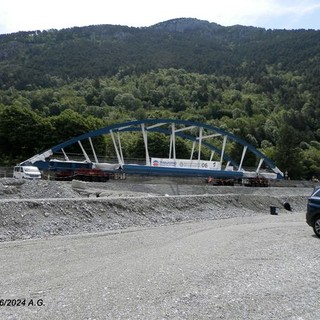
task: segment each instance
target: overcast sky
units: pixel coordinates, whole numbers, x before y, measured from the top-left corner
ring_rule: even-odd
[[[109,24],[142,27],[148,26],[174,18],[195,18],[217,23],[224,26],[228,26],[237,24],[274,29],[320,29],[320,0],[195,0],[92,0],[88,1],[80,0],[0,0],[0,34],[22,31],[57,29],[67,28],[75,26],[82,26],[102,24]]]

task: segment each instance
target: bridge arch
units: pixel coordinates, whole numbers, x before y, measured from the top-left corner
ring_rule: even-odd
[[[98,160],[92,140],[92,138],[103,135],[110,135],[112,140],[117,163],[110,164],[109,169],[119,167],[125,172],[131,173],[150,174],[202,175],[204,176],[211,175],[219,177],[241,177],[245,176],[249,177],[261,174],[276,179],[281,179],[284,175],[277,167],[272,160],[267,157],[252,145],[235,135],[215,126],[187,120],[169,119],[145,119],[125,122],[111,125],[92,131],[86,133],[63,142],[23,162],[22,165],[29,164],[33,164],[42,169],[49,169],[49,164],[55,154],[59,153],[63,154],[65,163],[71,161],[67,154],[66,149],[71,146],[79,145],[85,161],[89,162],[98,167],[103,168],[102,163]],[[127,162],[123,155],[121,140],[121,133],[125,132],[140,132],[143,138],[145,149],[145,165],[140,165]],[[169,153],[167,159],[157,159],[149,154],[148,143],[148,132],[160,133],[169,136]],[[180,159],[177,157],[175,145],[177,137],[191,142],[190,159]],[[228,143],[237,144],[242,150],[240,159],[232,159],[227,150]],[[257,159],[257,164],[256,168],[248,170],[243,167],[246,156],[251,152]],[[211,152],[210,159],[201,159],[201,152],[202,148],[206,148]],[[82,142],[87,139],[90,144],[90,148],[93,159],[89,157],[87,152],[84,148]],[[108,168],[107,163],[104,168]]]

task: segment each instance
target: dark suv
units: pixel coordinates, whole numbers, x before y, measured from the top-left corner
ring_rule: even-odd
[[[312,227],[316,235],[320,238],[320,187],[317,187],[313,192],[309,198],[308,200],[306,218],[307,224]]]

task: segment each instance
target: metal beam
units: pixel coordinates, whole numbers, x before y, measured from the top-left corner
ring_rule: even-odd
[[[238,169],[238,171],[241,171],[243,162],[244,160],[245,155],[247,150],[247,146],[244,146],[242,154],[240,163]]]
[[[215,137],[221,136],[223,134],[218,133],[210,135],[202,136],[202,139],[205,139]]]
[[[222,163],[224,155],[225,149],[227,138],[226,134],[223,139],[223,144],[222,148],[220,161],[222,165]]]
[[[121,157],[119,153],[117,145],[115,140],[113,131],[111,130],[109,131],[112,139],[116,154],[118,159],[118,163],[122,165],[123,165],[122,160],[121,162]]]
[[[176,155],[175,140],[175,123],[172,123],[172,145],[173,155],[173,159],[176,160]]]
[[[283,177],[283,173],[276,167],[274,163],[257,149],[245,141],[231,133],[217,127],[193,121],[176,119],[145,119],[141,120],[130,121],[118,124],[114,124],[92,131],[86,133],[68,140],[52,147],[49,149],[23,162],[26,163],[30,160],[33,164],[36,161],[44,161],[56,152],[60,152],[62,149],[86,139],[107,134],[111,134],[119,162],[119,163],[123,161],[121,154],[120,154],[112,132],[128,132],[139,131],[141,130],[140,125],[143,124],[149,128],[151,132],[156,132],[163,133],[167,135],[172,135],[172,144],[171,153],[175,152],[175,147],[174,145],[176,136],[188,139],[190,141],[200,141],[194,134],[186,134],[177,131],[189,130],[193,128],[202,128],[209,135],[201,135],[202,145],[216,151],[221,157],[221,159],[229,160],[225,152],[225,143],[223,145],[223,149],[222,151],[213,145],[203,140],[210,137],[213,138],[219,135],[224,136],[224,143],[228,138],[233,142],[237,143],[245,147],[245,151],[249,150],[251,152],[259,159],[263,159],[263,163],[279,176]],[[172,132],[170,125],[172,125],[180,128]],[[164,123],[166,126],[161,127]],[[193,159],[193,154],[190,155]],[[240,169],[241,171],[242,163]]]
[[[159,124],[155,124],[146,128],[146,130],[147,130],[161,126],[165,125],[167,123],[157,123]]]
[[[194,149],[195,151],[195,146],[196,142],[194,141],[193,141],[191,154],[190,159],[191,160],[193,159]]]
[[[88,139],[90,143],[91,147],[94,157],[96,163],[98,163],[99,162],[97,157],[96,154],[92,141],[91,137],[88,138]]]
[[[78,143],[83,153],[86,160],[86,161],[91,162],[91,161],[84,149],[82,145],[80,140],[79,139]]]
[[[122,166],[124,164],[124,160],[123,155],[121,142],[120,138],[120,134],[121,133],[117,132],[118,144],[120,152],[121,162]]]
[[[66,161],[69,161],[69,159],[63,148],[61,150],[63,154]]]
[[[116,127],[117,131],[121,131],[128,128],[132,127],[132,125],[127,125],[129,126],[125,126],[117,128]]]
[[[199,134],[198,141],[199,139],[198,148],[198,160],[199,164],[198,165],[200,164],[201,156],[201,151],[202,141],[203,127],[200,127],[199,130]]]
[[[170,138],[169,153],[169,159],[173,158],[172,157],[172,151],[173,139],[172,134],[170,134]]]
[[[143,123],[142,122],[141,126],[144,142],[145,148],[146,164],[148,166],[152,165],[150,163],[150,159],[148,150],[148,146],[147,133],[145,129],[145,124]]]
[[[258,173],[264,160],[264,159],[261,158],[259,162],[259,164],[256,170],[256,173]]]
[[[195,128],[195,126],[191,126],[187,127],[174,130],[176,131],[174,132],[179,132],[189,130]]]

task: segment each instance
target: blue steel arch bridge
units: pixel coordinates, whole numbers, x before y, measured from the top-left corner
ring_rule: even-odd
[[[121,172],[129,174],[181,176],[210,176],[214,178],[230,179],[253,178],[258,176],[268,179],[283,179],[283,174],[272,161],[252,145],[235,135],[217,127],[201,123],[186,120],[168,119],[145,119],[110,125],[97,130],[91,131],[61,143],[24,161],[19,165],[35,165],[41,170],[55,170],[80,168],[84,166],[107,172]],[[142,164],[133,163],[125,159],[122,140],[124,135],[131,132],[141,134],[144,142],[145,158]],[[110,134],[115,161],[109,162],[101,160],[97,155],[92,138]],[[155,157],[149,152],[148,143],[148,137],[150,133],[164,134],[168,139],[168,155],[164,158]],[[190,147],[190,156],[187,160],[180,158],[176,148],[177,137],[187,140]],[[76,146],[84,159],[73,160],[68,153],[68,148],[74,150]],[[248,155],[255,157],[256,167],[247,169],[243,166]],[[240,151],[238,160],[230,157],[230,144],[236,145]],[[204,154],[208,155],[206,159],[202,158]],[[205,148],[207,152],[202,152]]]

